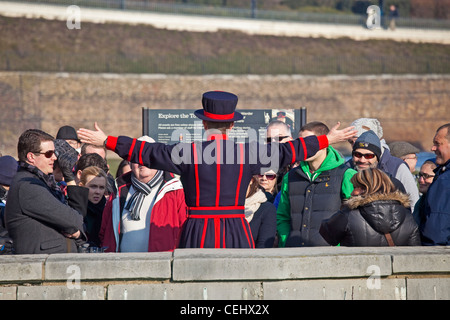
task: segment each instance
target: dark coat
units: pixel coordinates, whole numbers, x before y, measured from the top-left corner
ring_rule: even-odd
[[[79,230],[83,231],[83,215],[86,214],[89,190],[83,187],[73,186],[68,186],[68,205],[57,199],[45,182],[29,171],[19,169],[12,183],[9,191],[5,214],[7,228],[10,236],[13,240],[16,254],[43,254],[77,252],[76,240],[66,238],[61,232],[72,234]]]
[[[340,244],[344,246],[387,246],[388,244],[385,235],[387,233],[391,234],[393,241],[396,246],[417,246],[421,244],[418,228],[409,208],[409,197],[405,194],[398,192],[387,194],[375,194],[368,196],[358,196],[350,198],[346,203],[344,209],[335,214],[329,219],[323,221],[319,232],[330,245],[335,245]]]
[[[276,232],[276,210],[275,206],[271,203],[267,201],[267,202],[262,203],[258,209],[254,214],[252,219],[249,224],[252,232],[252,236],[254,240],[255,244],[255,248],[272,248],[274,244]]]
[[[436,175],[426,194],[423,212],[421,216],[420,230],[422,238],[422,245],[450,245],[450,164],[450,160],[443,165],[434,170]]]
[[[106,203],[106,199],[104,195],[99,203],[95,204],[89,201],[88,202],[87,213],[84,218],[86,233],[90,246],[97,247],[101,247],[101,242],[99,238],[99,234],[101,226],[102,220],[102,216]]]

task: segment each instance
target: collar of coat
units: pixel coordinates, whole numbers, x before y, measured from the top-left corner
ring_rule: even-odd
[[[352,197],[346,201],[345,205],[351,209],[355,209],[359,207],[364,206],[376,201],[398,201],[403,207],[410,208],[410,201],[409,196],[399,191],[396,191],[391,193],[386,194],[380,193],[376,193],[369,195],[361,195]]]

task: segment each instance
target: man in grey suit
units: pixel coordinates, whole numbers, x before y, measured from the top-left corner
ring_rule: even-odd
[[[5,210],[6,226],[13,243],[16,254],[62,253],[77,252],[77,242],[83,241],[85,237],[83,230],[83,217],[86,213],[88,193],[88,189],[76,186],[71,172],[74,162],[68,161],[72,147],[66,148],[61,148],[55,152],[54,137],[40,130],[34,129],[28,129],[19,137],[18,146],[19,169],[11,185],[8,196],[8,200]],[[57,159],[67,184],[67,198],[63,193],[52,175],[54,163]]]

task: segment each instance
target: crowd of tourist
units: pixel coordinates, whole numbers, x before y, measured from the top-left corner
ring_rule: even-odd
[[[236,109],[238,99],[233,93],[213,91],[202,96],[202,108],[194,113],[202,120],[208,139],[191,143],[161,144],[146,136],[138,138],[108,136],[96,123],[94,130],[61,126],[55,137],[38,129],[28,129],[19,136],[17,146],[18,161],[11,155],[0,156],[0,254],[23,254],[85,252],[147,252],[172,251],[177,248],[256,248],[330,246],[409,246],[450,245],[450,122],[438,127],[430,144],[435,156],[416,168],[419,149],[409,143],[389,137],[393,142],[387,145],[380,121],[370,118],[356,119],[349,128],[339,129],[339,124],[330,129],[324,123],[317,121],[308,123],[294,133],[288,124],[276,119],[267,126],[265,142],[238,143],[229,139],[227,133],[242,116]],[[106,160],[107,150],[111,150],[124,159],[113,177]],[[352,153],[348,161],[331,145],[345,140],[351,145]],[[260,158],[261,153],[271,155],[269,165]]]

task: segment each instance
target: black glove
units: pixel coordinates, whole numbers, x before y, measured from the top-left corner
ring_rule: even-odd
[[[78,152],[64,140],[60,139],[54,140],[55,150],[55,154],[57,158],[58,164],[60,168],[66,183],[75,180],[75,175],[74,177],[73,169],[78,159]]]

